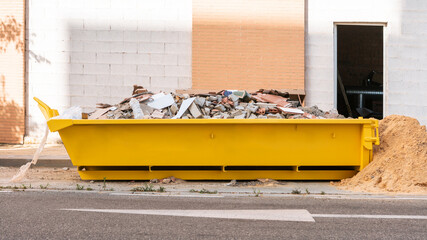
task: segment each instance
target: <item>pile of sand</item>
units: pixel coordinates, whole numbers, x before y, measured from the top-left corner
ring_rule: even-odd
[[[421,126],[417,120],[409,117],[396,115],[392,115],[385,118],[379,122],[380,146],[374,146],[373,161],[364,169],[352,178],[342,180],[338,185],[344,189],[356,191],[381,192],[427,193],[427,137],[426,126]]]

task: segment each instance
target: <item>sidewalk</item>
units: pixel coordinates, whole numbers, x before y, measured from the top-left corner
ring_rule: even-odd
[[[72,165],[68,155],[63,145],[46,145],[43,150],[36,166],[30,169],[24,181],[20,183],[14,184],[8,182],[17,172],[17,168],[30,161],[39,145],[0,145],[0,192],[14,190],[19,191],[25,189],[29,191],[46,190],[47,186],[52,191],[63,190],[74,191],[78,185],[88,190],[92,189],[96,192],[102,192],[107,191],[113,194],[131,194],[131,189],[145,185],[148,181],[107,181],[107,183],[100,181],[85,181],[81,180],[76,170]],[[160,183],[153,184],[154,188],[165,187],[167,192],[166,195],[192,195],[208,197],[228,196],[274,196],[278,197],[295,196],[332,197],[347,198],[344,196],[350,196],[360,198],[404,198],[427,199],[425,195],[419,195],[413,194],[352,192],[340,189],[332,185],[326,181],[279,181],[275,183],[262,183],[258,181],[241,181],[235,186],[228,186],[229,181],[180,181],[179,183],[165,184]],[[219,194],[201,194],[192,192],[193,189],[196,190],[206,189],[211,191],[215,191]],[[157,195],[157,193],[139,193],[145,195]],[[295,191],[301,192],[294,195]],[[106,191],[106,184],[109,185]],[[321,196],[325,194],[330,196]]]
[[[17,183],[8,182],[17,171],[17,168],[5,167],[0,167],[0,193],[16,192],[23,191],[61,191],[87,193],[94,193],[140,197],[148,196],[202,197],[210,198],[227,197],[306,197],[332,199],[366,199],[389,200],[397,199],[404,200],[427,200],[427,195],[400,193],[375,193],[346,191],[338,188],[325,181],[279,181],[271,183],[264,183],[257,181],[238,181],[236,186],[228,186],[229,181],[188,181],[180,180],[175,183],[167,183],[169,184],[157,183],[151,184],[146,181],[89,181],[81,180],[75,168],[56,168],[46,167],[30,168],[24,181]],[[151,185],[154,191],[140,191],[134,192],[136,188],[143,188]],[[162,187],[165,192],[155,192]],[[196,191],[206,190],[204,194]]]
[[[33,156],[39,145],[35,144],[33,145],[0,145],[0,166],[5,167],[19,167],[28,162],[32,160]],[[68,155],[63,145],[53,144],[51,145],[46,145],[43,150],[38,160],[37,167],[72,167],[72,164]]]

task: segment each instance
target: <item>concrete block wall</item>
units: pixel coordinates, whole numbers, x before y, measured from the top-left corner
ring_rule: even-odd
[[[399,2],[401,7],[400,16],[400,21],[398,31],[391,33],[388,40],[387,54],[388,84],[387,88],[388,94],[386,97],[386,108],[387,114],[401,114],[417,118],[422,124],[427,125],[427,43],[425,40],[427,36],[427,1],[417,0],[403,0]]]
[[[192,4],[191,0],[43,0],[29,0],[27,8],[27,53],[28,57],[27,76],[27,89],[29,98],[27,116],[28,136],[36,136],[43,132],[39,128],[46,122],[31,97],[36,96],[60,111],[75,105],[82,106],[86,112],[94,109],[96,103],[116,103],[131,94],[133,84],[141,85],[153,91],[162,90],[168,91],[191,88],[191,48]]]
[[[334,55],[334,24],[342,22],[360,24],[373,23],[386,23],[384,30],[384,111],[385,115],[397,114],[410,116],[416,118],[423,124],[427,124],[427,63],[427,47],[425,39],[426,34],[427,8],[427,1],[417,0],[382,0],[374,1],[366,0],[350,1],[328,0],[323,1],[311,0],[306,0],[306,38],[305,71],[306,101],[307,105],[317,105],[324,109],[335,108],[335,85],[334,66],[335,62]]]
[[[97,102],[114,103],[129,95],[133,84],[140,84],[155,91],[192,88],[191,66],[192,54],[192,0],[28,0],[27,9],[26,39],[27,47],[27,72],[26,83],[27,99],[26,122],[27,136],[37,136],[43,132],[40,128],[45,122],[32,97],[37,96],[53,107],[63,110],[71,105],[80,105],[89,111]],[[427,124],[427,67],[427,48],[425,40],[426,30],[427,2],[420,0],[354,0],[350,1],[328,0],[305,0],[305,85],[307,105],[317,105],[324,109],[335,108],[334,47],[334,23],[340,22],[365,23],[386,23],[384,30],[384,49],[385,115],[400,114],[415,117],[423,124]]]

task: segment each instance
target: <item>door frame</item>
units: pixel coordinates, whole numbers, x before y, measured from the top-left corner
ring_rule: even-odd
[[[387,37],[389,33],[387,28],[388,22],[333,22],[333,47],[334,69],[334,82],[333,90],[334,96],[334,108],[337,109],[338,100],[337,97],[338,92],[337,89],[338,85],[337,84],[338,61],[337,56],[337,26],[342,25],[346,25],[369,26],[379,26],[383,27],[383,116],[386,116],[388,111],[386,102],[388,98],[388,71],[386,71],[387,67],[387,63],[386,58],[387,54],[386,51],[386,47],[388,39]]]

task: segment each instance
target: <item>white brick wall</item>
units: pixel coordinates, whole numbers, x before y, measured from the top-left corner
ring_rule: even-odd
[[[353,0],[349,1],[331,0],[320,1],[316,0],[306,0],[307,15],[306,32],[306,52],[305,56],[306,64],[306,105],[317,105],[324,109],[329,109],[334,107],[335,84],[334,73],[334,22],[357,22],[388,23],[384,30],[385,52],[384,79],[385,83],[385,106],[384,111],[385,115],[397,114],[410,116],[416,118],[423,124],[427,124],[427,116],[426,112],[427,100],[427,43],[425,39],[427,31],[426,25],[427,19],[427,1],[417,0]]]
[[[31,97],[37,96],[53,108],[57,108],[60,112],[73,105],[82,106],[86,111],[92,110],[97,102],[115,103],[131,94],[133,84],[138,84],[152,90],[165,90],[172,91],[178,88],[182,89],[191,88],[191,49],[192,7],[191,0],[166,1],[162,0],[92,0],[88,1],[78,0],[29,0],[27,7],[28,17],[27,36],[29,60],[27,69],[28,81],[28,94],[27,135],[36,136],[42,133],[40,126],[46,122]]]
[[[42,134],[41,125],[45,122],[32,97],[37,96],[53,107],[61,111],[72,105],[79,105],[90,111],[97,102],[115,103],[128,96],[133,84],[138,84],[153,90],[170,90],[191,88],[191,43],[192,11],[191,0],[77,0],[29,0],[27,6],[27,50],[29,58],[27,62],[27,86],[28,98],[27,123],[28,135],[34,136]],[[427,21],[427,1],[415,0],[353,0],[349,1],[331,0],[305,0],[307,9],[305,66],[306,82],[306,103],[311,106],[315,104],[324,109],[333,108],[335,103],[334,56],[334,22],[387,22],[384,32],[385,36],[385,115],[394,114],[408,115],[419,119],[423,124],[427,124],[427,43],[425,39],[427,32],[425,25]]]

